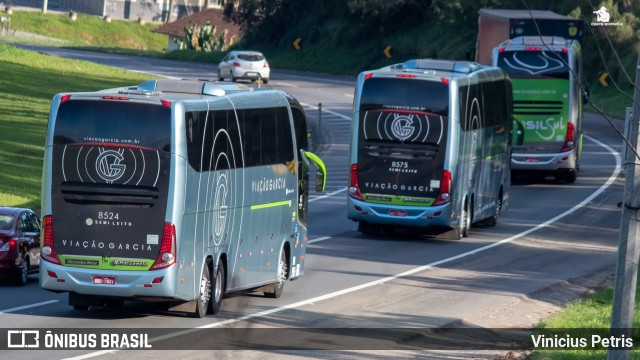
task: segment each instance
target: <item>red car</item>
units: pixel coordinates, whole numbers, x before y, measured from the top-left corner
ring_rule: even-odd
[[[19,285],[26,285],[30,273],[38,271],[40,260],[40,236],[41,228],[39,219],[31,210],[22,208],[0,207],[0,275],[12,277]]]

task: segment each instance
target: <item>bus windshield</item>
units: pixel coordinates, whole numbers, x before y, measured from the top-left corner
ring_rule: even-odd
[[[524,78],[541,77],[567,79],[569,78],[568,60],[567,54],[562,52],[530,50],[510,51],[507,50],[499,53],[497,65],[508,73],[511,78]]]
[[[369,194],[367,201],[393,201],[384,197],[377,197],[372,194],[379,194],[403,197],[400,201],[406,204],[425,205],[426,198],[435,198],[438,193],[444,162],[447,138],[449,102],[449,86],[441,82],[394,78],[372,78],[365,81],[363,86],[359,111],[358,172],[360,187],[363,193]]]

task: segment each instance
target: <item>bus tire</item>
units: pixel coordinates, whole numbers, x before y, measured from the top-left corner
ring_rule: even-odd
[[[379,225],[370,223],[365,221],[359,221],[358,224],[358,232],[359,232],[366,235],[379,235],[381,231],[381,227]]]
[[[468,200],[466,200],[460,218],[460,235],[463,237],[468,237],[470,233],[471,221],[471,215],[470,208],[469,204],[470,204]]]
[[[68,295],[68,301],[69,305],[73,307],[74,310],[85,311],[89,310],[90,306],[95,302],[94,298],[88,295],[83,295],[71,292]]]
[[[207,262],[204,267],[198,288],[199,289],[197,298],[195,300],[195,311],[191,315],[196,318],[203,318],[205,317],[211,301],[211,283],[209,265]]]
[[[575,182],[577,178],[577,170],[574,169],[563,172],[559,172],[556,176],[556,180],[561,181],[563,181],[569,184],[575,183]]]
[[[498,218],[502,211],[503,197],[503,192],[502,187],[499,192],[499,195],[496,201],[496,204],[495,215],[492,216],[488,218],[485,222],[486,225],[490,226],[494,226],[497,224]]]
[[[211,289],[212,290],[211,295],[212,297],[209,302],[209,306],[207,310],[207,313],[215,315],[220,311],[222,303],[224,296],[226,283],[224,262],[219,261],[216,272],[215,276],[213,277]]]
[[[278,267],[277,278],[275,283],[273,285],[273,291],[265,292],[264,295],[269,298],[279,298],[283,291],[287,276],[287,268],[288,266],[286,258],[285,250],[282,248]]]

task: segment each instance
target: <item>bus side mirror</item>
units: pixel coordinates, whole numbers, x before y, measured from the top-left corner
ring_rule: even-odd
[[[310,152],[304,150],[300,150],[303,161],[309,165],[311,161],[315,166],[317,170],[316,175],[316,191],[321,192],[325,190],[326,182],[326,167],[323,161],[316,155]]]

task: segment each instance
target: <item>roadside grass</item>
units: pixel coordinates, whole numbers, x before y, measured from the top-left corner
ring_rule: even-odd
[[[44,14],[39,11],[15,11],[10,15],[0,12],[1,15],[10,18],[10,34],[15,30],[62,40],[69,42],[64,46],[81,46],[89,49],[106,48],[129,49],[137,50],[143,52],[153,52],[161,54],[167,45],[167,36],[150,31],[160,25],[154,24],[141,25],[138,22],[112,19],[111,23],[104,22],[100,17],[78,13],[77,21],[71,21],[66,14]],[[9,35],[3,38],[11,39]],[[59,42],[53,42],[59,46]]]
[[[540,323],[534,333],[538,331],[544,332],[544,329],[586,329],[588,334],[590,329],[608,329],[610,326],[612,306],[613,289],[611,287],[595,293],[584,299],[578,300],[566,306],[563,310],[544,320]],[[530,360],[556,360],[573,359],[577,360],[588,359],[605,359],[607,356],[607,350],[566,350],[534,350],[529,357]],[[640,299],[640,287],[636,287],[636,300],[633,324],[634,329],[640,328],[640,307],[638,303]],[[634,359],[640,359],[640,351],[634,349],[630,356]],[[638,338],[634,332],[634,348],[638,348],[636,342]],[[606,330],[604,334],[609,334]]]
[[[0,206],[17,206],[35,208],[40,208],[40,191],[46,129],[51,99],[56,93],[63,92],[90,91],[136,84],[150,77],[83,61],[68,60],[19,49],[0,42],[0,136]]]

